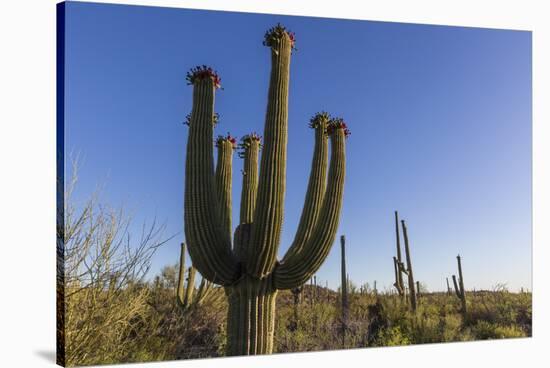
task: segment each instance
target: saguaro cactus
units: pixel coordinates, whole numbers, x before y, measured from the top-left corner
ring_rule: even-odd
[[[453,282],[455,290],[456,296],[460,299],[461,303],[461,311],[464,315],[466,312],[466,297],[464,287],[462,270],[461,263],[461,259],[460,255],[457,255],[457,260],[459,276],[458,283],[456,276],[452,275]]]
[[[181,243],[181,248],[179,268],[176,296],[176,300],[182,311],[185,313],[189,312],[194,307],[201,304],[213,291],[213,284],[204,278],[203,277],[195,296],[195,285],[196,269],[191,265],[186,271],[185,260],[185,254],[186,248],[185,243]],[[187,283],[185,278],[187,272]]]
[[[451,288],[450,286],[448,277],[446,277],[447,291],[447,295],[450,296],[452,295]]]
[[[404,220],[401,220],[402,227],[405,246],[406,260],[407,264],[407,268],[406,273],[408,277],[409,299],[411,308],[413,312],[416,311],[417,303],[415,288],[415,282],[413,274],[412,263],[410,252],[407,228]]]
[[[341,323],[342,335],[342,347],[345,347],[345,342],[347,326],[348,312],[349,305],[348,302],[348,288],[349,282],[346,270],[345,245],[345,237],[343,234],[341,237],[341,297],[342,319]]]
[[[405,296],[405,290],[403,282],[403,277],[402,275],[404,271],[404,265],[402,261],[400,241],[399,226],[398,212],[394,210],[395,220],[396,246],[397,252],[397,258],[393,256],[395,276],[395,281],[394,285],[398,292],[401,297]]]
[[[228,297],[228,355],[268,354],[272,352],[276,296],[278,290],[299,288],[317,271],[327,257],[335,237],[342,203],[345,172],[345,140],[349,132],[342,119],[331,119],[325,112],[312,117],[310,126],[315,130],[315,144],[311,172],[304,206],[295,239],[281,261],[277,261],[277,253],[281,237],[285,188],[289,75],[291,54],[294,47],[294,35],[278,24],[266,33],[264,43],[271,51],[271,72],[261,160],[258,174],[259,137],[251,135],[244,140],[241,155],[245,161],[240,219],[232,240],[230,223],[226,218],[231,211],[229,168],[232,162],[224,154],[230,155],[231,150],[218,152],[218,165],[215,174],[213,164],[213,125],[214,95],[221,82],[216,72],[205,66],[192,69],[188,74],[188,82],[193,85],[193,105],[189,126],[185,178],[185,233],[189,243],[189,251],[195,266],[203,276],[212,282],[224,286]],[[330,167],[327,174],[329,136],[331,144]]]

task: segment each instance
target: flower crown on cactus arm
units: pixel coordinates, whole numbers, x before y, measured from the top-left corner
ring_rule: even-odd
[[[240,158],[244,158],[246,150],[251,146],[252,142],[258,142],[258,145],[261,150],[262,146],[261,140],[263,138],[255,132],[251,133],[246,135],[242,137],[238,147],[239,147],[239,156]]]
[[[216,147],[220,147],[224,142],[228,142],[231,143],[231,144],[234,149],[237,148],[237,140],[235,137],[231,136],[229,132],[228,132],[226,136],[222,135],[219,135],[215,141],[215,143]]]
[[[337,129],[342,129],[344,132],[345,137],[347,138],[351,133],[347,125],[342,118],[333,118],[329,123],[327,127],[327,134],[330,135]]]
[[[272,47],[276,45],[279,41],[285,34],[289,37],[291,44],[291,50],[297,50],[295,46],[296,41],[295,34],[287,29],[279,23],[277,25],[271,28],[265,33],[264,38],[263,45],[265,46]]]
[[[309,127],[313,129],[316,129],[322,126],[322,122],[326,123],[325,124],[325,125],[331,121],[331,115],[324,111],[322,111],[317,113],[310,119]]]
[[[211,78],[214,84],[214,87],[217,89],[221,88],[221,79],[216,71],[205,65],[201,65],[203,66],[198,66],[193,68],[187,72],[186,79],[189,85],[191,85],[198,81],[208,78]]]

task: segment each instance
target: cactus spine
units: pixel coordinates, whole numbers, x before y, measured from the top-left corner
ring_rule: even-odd
[[[347,325],[348,313],[348,306],[349,308],[348,299],[348,284],[349,280],[346,271],[345,245],[345,237],[343,234],[341,237],[341,293],[342,323],[341,327],[342,331],[342,347],[345,347],[345,342]]]
[[[415,288],[415,282],[413,274],[412,266],[412,262],[410,252],[407,228],[404,220],[401,220],[402,227],[404,240],[406,257],[407,267],[406,273],[408,277],[409,297],[410,306],[412,311],[416,311],[417,303]]]
[[[464,287],[462,270],[461,263],[461,259],[460,255],[457,255],[457,260],[459,276],[458,283],[456,276],[452,275],[453,282],[455,290],[456,296],[460,299],[461,303],[461,311],[464,315],[466,312],[466,297]]]
[[[297,288],[304,284],[319,268],[327,257],[335,238],[342,203],[345,172],[345,140],[349,132],[342,119],[332,119],[325,113],[317,114],[311,121],[311,127],[315,129],[315,145],[311,172],[305,201],[296,236],[288,251],[281,261],[277,261],[277,251],[280,243],[285,189],[289,75],[291,52],[294,47],[294,35],[278,24],[266,33],[264,44],[271,50],[271,72],[262,151],[259,172],[257,168],[259,140],[250,135],[243,143],[242,156],[245,161],[240,217],[233,239],[231,239],[231,223],[227,216],[231,213],[230,168],[232,164],[230,138],[218,150],[218,165],[214,174],[213,159],[213,118],[215,90],[220,86],[220,78],[211,68],[197,67],[188,74],[188,83],[193,85],[193,106],[190,118],[186,160],[184,217],[186,238],[189,242],[189,253],[198,271],[209,281],[224,286],[228,300],[228,332],[227,355],[267,354],[272,353],[276,297],[278,290]],[[329,136],[331,145],[330,166],[327,173]]]

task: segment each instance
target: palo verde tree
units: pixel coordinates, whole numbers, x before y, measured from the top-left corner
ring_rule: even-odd
[[[189,252],[195,267],[208,280],[224,287],[228,298],[228,333],[227,354],[232,355],[270,354],[273,349],[275,302],[278,290],[301,287],[318,270],[328,255],[336,234],[343,197],[345,170],[345,141],[349,131],[342,119],[331,119],[327,113],[319,113],[312,118],[310,126],[315,130],[315,142],[312,166],[305,202],[295,238],[284,258],[278,262],[277,255],[281,235],[285,189],[289,78],[291,54],[295,43],[294,35],[278,24],[266,32],[264,43],[271,51],[271,68],[261,161],[258,168],[260,138],[253,134],[242,141],[242,156],[244,160],[240,218],[233,237],[231,237],[231,157],[235,145],[231,139],[218,140],[218,163],[215,171],[213,160],[213,124],[215,91],[220,87],[220,79],[214,70],[205,66],[194,68],[188,74],[188,82],[193,85],[193,105],[190,118],[186,158],[184,220]],[[329,139],[331,144],[330,163],[327,175]]]

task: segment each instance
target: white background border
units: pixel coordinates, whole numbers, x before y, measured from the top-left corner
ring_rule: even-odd
[[[14,0],[1,2],[0,22],[0,267],[0,367],[34,367],[53,366],[55,343],[55,63],[55,0]],[[533,147],[534,195],[533,200],[534,338],[491,342],[437,344],[395,348],[379,348],[317,353],[284,354],[265,357],[231,358],[140,364],[134,367],[251,367],[354,366],[400,365],[430,367],[523,367],[547,366],[550,343],[549,261],[550,229],[546,221],[550,218],[549,110],[550,102],[550,24],[544,1],[396,0],[382,2],[345,0],[329,1],[280,0],[260,1],[212,0],[176,1],[110,1],[120,3],[329,17],[529,30],[533,30]]]

